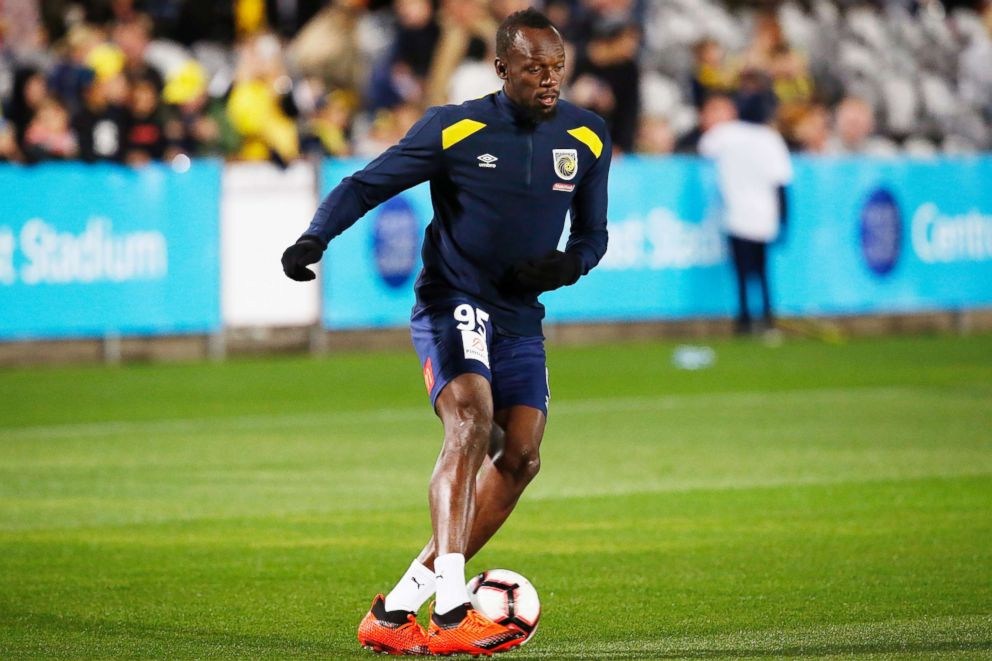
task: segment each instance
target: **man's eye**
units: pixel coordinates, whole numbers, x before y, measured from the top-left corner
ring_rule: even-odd
[[[528,72],[532,74],[537,74],[541,70],[537,67],[528,67]]]

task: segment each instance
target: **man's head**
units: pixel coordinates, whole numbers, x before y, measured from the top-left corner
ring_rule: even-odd
[[[716,94],[709,97],[705,102],[700,110],[699,123],[700,129],[704,132],[722,123],[737,119],[737,111],[733,100],[727,95]]]
[[[503,22],[497,31],[495,68],[498,76],[504,81],[503,91],[510,100],[523,109],[533,121],[538,122],[552,118],[555,114],[565,67],[565,53],[563,41],[560,34],[543,14],[531,8],[511,14]]]

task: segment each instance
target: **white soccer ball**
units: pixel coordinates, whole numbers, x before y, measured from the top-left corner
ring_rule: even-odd
[[[494,569],[483,572],[469,580],[467,586],[472,606],[494,622],[518,629],[526,634],[526,643],[536,632],[541,612],[540,602],[537,591],[526,578],[515,572],[503,569]]]

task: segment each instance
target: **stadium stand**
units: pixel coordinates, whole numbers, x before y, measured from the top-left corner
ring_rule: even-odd
[[[197,2],[193,0],[3,0],[0,4],[0,161],[31,163],[55,159],[105,160],[135,164],[187,155],[286,163],[304,156],[372,155],[396,141],[429,104],[462,101],[499,86],[491,70],[494,25],[529,2],[464,0],[330,0]],[[701,104],[712,92],[728,93],[777,125],[794,151],[919,157],[987,151],[992,143],[992,3],[913,0],[757,3],[702,0],[550,0],[539,4],[560,27],[571,50],[571,99],[605,116],[620,150],[666,153],[693,142]]]

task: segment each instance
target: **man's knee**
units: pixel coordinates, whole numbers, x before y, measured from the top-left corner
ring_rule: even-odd
[[[526,484],[533,480],[540,470],[541,462],[538,447],[529,448],[503,453],[495,463],[498,470],[513,479],[517,483]]]

